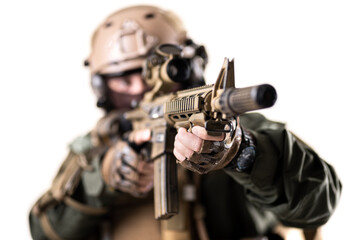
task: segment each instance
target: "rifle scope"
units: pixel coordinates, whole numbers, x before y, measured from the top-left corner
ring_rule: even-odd
[[[189,62],[184,59],[180,58],[172,58],[168,63],[166,67],[166,72],[168,76],[172,81],[177,82],[185,82],[189,80],[191,72],[191,70]]]

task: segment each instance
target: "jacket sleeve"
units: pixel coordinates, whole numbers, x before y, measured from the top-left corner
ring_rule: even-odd
[[[261,115],[256,113],[245,115],[241,118],[241,124],[252,133],[256,141],[256,155],[253,167],[250,173],[240,173],[233,170],[226,170],[227,173],[245,188],[247,198],[257,207],[262,210],[266,210],[272,212],[284,225],[301,228],[315,228],[326,223],[334,211],[339,201],[341,190],[341,183],[332,166],[331,166],[318,156],[316,152],[293,134],[282,124],[270,121],[266,119]]]

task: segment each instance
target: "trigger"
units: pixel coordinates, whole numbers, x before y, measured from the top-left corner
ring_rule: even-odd
[[[231,126],[230,122],[226,121],[213,120],[209,120],[207,121],[206,121],[204,126],[205,128],[208,132],[219,133],[227,133],[232,131],[232,124]]]
[[[192,122],[190,122],[190,126],[187,130],[187,132],[193,133],[192,132],[192,128],[194,127],[194,123]]]

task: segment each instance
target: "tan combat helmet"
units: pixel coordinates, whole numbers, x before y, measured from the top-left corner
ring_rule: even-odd
[[[170,11],[166,11],[157,7],[148,5],[136,5],[119,10],[108,17],[95,31],[92,37],[91,46],[91,52],[84,64],[90,68],[91,78],[91,85],[98,100],[96,105],[109,111],[113,107],[111,102],[108,98],[109,91],[105,81],[105,77],[118,76],[142,69],[150,52],[155,47],[161,44],[169,44],[193,46],[194,50],[194,59],[198,59],[199,61],[194,60],[193,66],[194,72],[202,73],[207,61],[207,55],[204,47],[196,45],[188,37],[182,22],[175,14]],[[189,81],[184,86],[188,88],[204,84],[203,75],[193,73]],[[201,69],[200,71],[196,71],[196,69]]]
[[[169,11],[165,11],[155,6],[140,5],[134,6],[119,10],[108,17],[95,31],[92,38],[92,48],[91,53],[87,61],[92,75],[99,74],[109,74],[123,72],[142,67],[144,60],[150,49],[159,44],[166,43],[183,44],[186,39],[186,32],[181,21],[176,15]]]
[[[98,100],[97,106],[108,110],[112,108],[112,104],[108,99],[108,90],[104,79],[104,75],[115,75],[119,76],[130,71],[142,68],[146,58],[151,49],[160,44],[165,43],[170,43],[182,45],[187,40],[186,36],[186,32],[180,19],[172,12],[163,10],[155,6],[141,5],[137,5],[119,10],[108,17],[95,31],[92,37],[91,46],[91,52],[88,58],[85,62],[85,66],[89,66],[91,75],[91,85]]]

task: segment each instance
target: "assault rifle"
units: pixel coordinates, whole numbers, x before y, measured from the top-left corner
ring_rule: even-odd
[[[131,121],[134,131],[147,128],[152,130],[151,140],[148,150],[148,161],[154,161],[154,185],[155,219],[166,219],[178,213],[179,205],[177,183],[177,171],[176,160],[172,152],[174,140],[178,128],[183,127],[189,129],[193,126],[198,125],[202,126],[211,134],[227,133],[231,135],[234,129],[233,120],[239,115],[249,111],[270,107],[275,103],[277,97],[275,89],[270,85],[266,84],[243,88],[235,88],[234,75],[234,61],[229,61],[226,57],[215,84],[169,93],[170,86],[184,78],[188,77],[191,70],[187,60],[183,57],[181,47],[174,45],[166,44],[159,46],[146,63],[147,69],[145,76],[147,83],[151,82],[154,87],[145,95],[143,99],[135,109],[126,113],[125,118]]]

